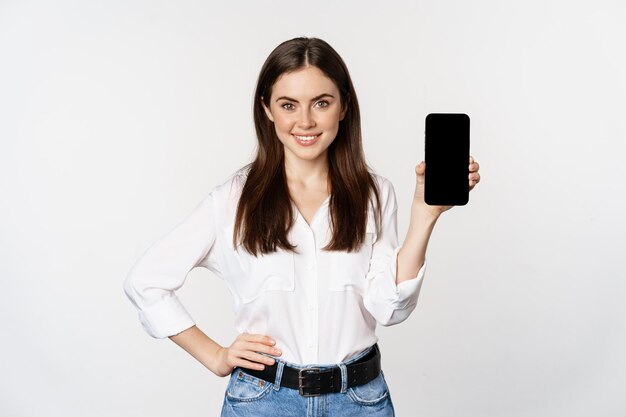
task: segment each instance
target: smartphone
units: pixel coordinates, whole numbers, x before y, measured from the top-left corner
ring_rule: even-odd
[[[466,205],[469,200],[469,177],[470,135],[470,119],[468,115],[463,113],[431,113],[426,116],[425,123],[425,159],[426,167],[425,174],[424,195],[425,203],[429,205],[450,205],[459,206]]]

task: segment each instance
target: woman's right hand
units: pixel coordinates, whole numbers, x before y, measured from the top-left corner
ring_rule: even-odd
[[[223,347],[218,350],[216,354],[215,368],[214,372],[217,376],[223,377],[231,374],[234,368],[239,366],[244,368],[262,370],[265,364],[272,366],[276,360],[272,358],[261,354],[257,352],[267,353],[278,357],[282,352],[274,347],[275,342],[268,335],[244,333],[238,335],[234,342],[228,347]]]

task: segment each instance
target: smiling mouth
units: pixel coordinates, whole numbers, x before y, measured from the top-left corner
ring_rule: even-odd
[[[316,139],[321,133],[320,134],[312,135],[302,135],[292,134],[293,136],[302,141],[308,141]]]
[[[303,146],[311,146],[318,142],[320,135],[321,137],[321,132],[320,134],[314,135],[306,135],[302,136],[293,134],[292,135],[299,144]]]

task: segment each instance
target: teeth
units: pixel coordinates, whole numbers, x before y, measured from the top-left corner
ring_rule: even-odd
[[[319,135],[313,136],[301,136],[293,135],[300,140],[309,141],[314,139]]]

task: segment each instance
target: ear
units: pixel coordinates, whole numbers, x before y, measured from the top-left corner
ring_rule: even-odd
[[[261,98],[261,103],[265,112],[267,116],[271,122],[274,122],[273,115],[272,116],[270,109],[265,105],[262,95]]]

